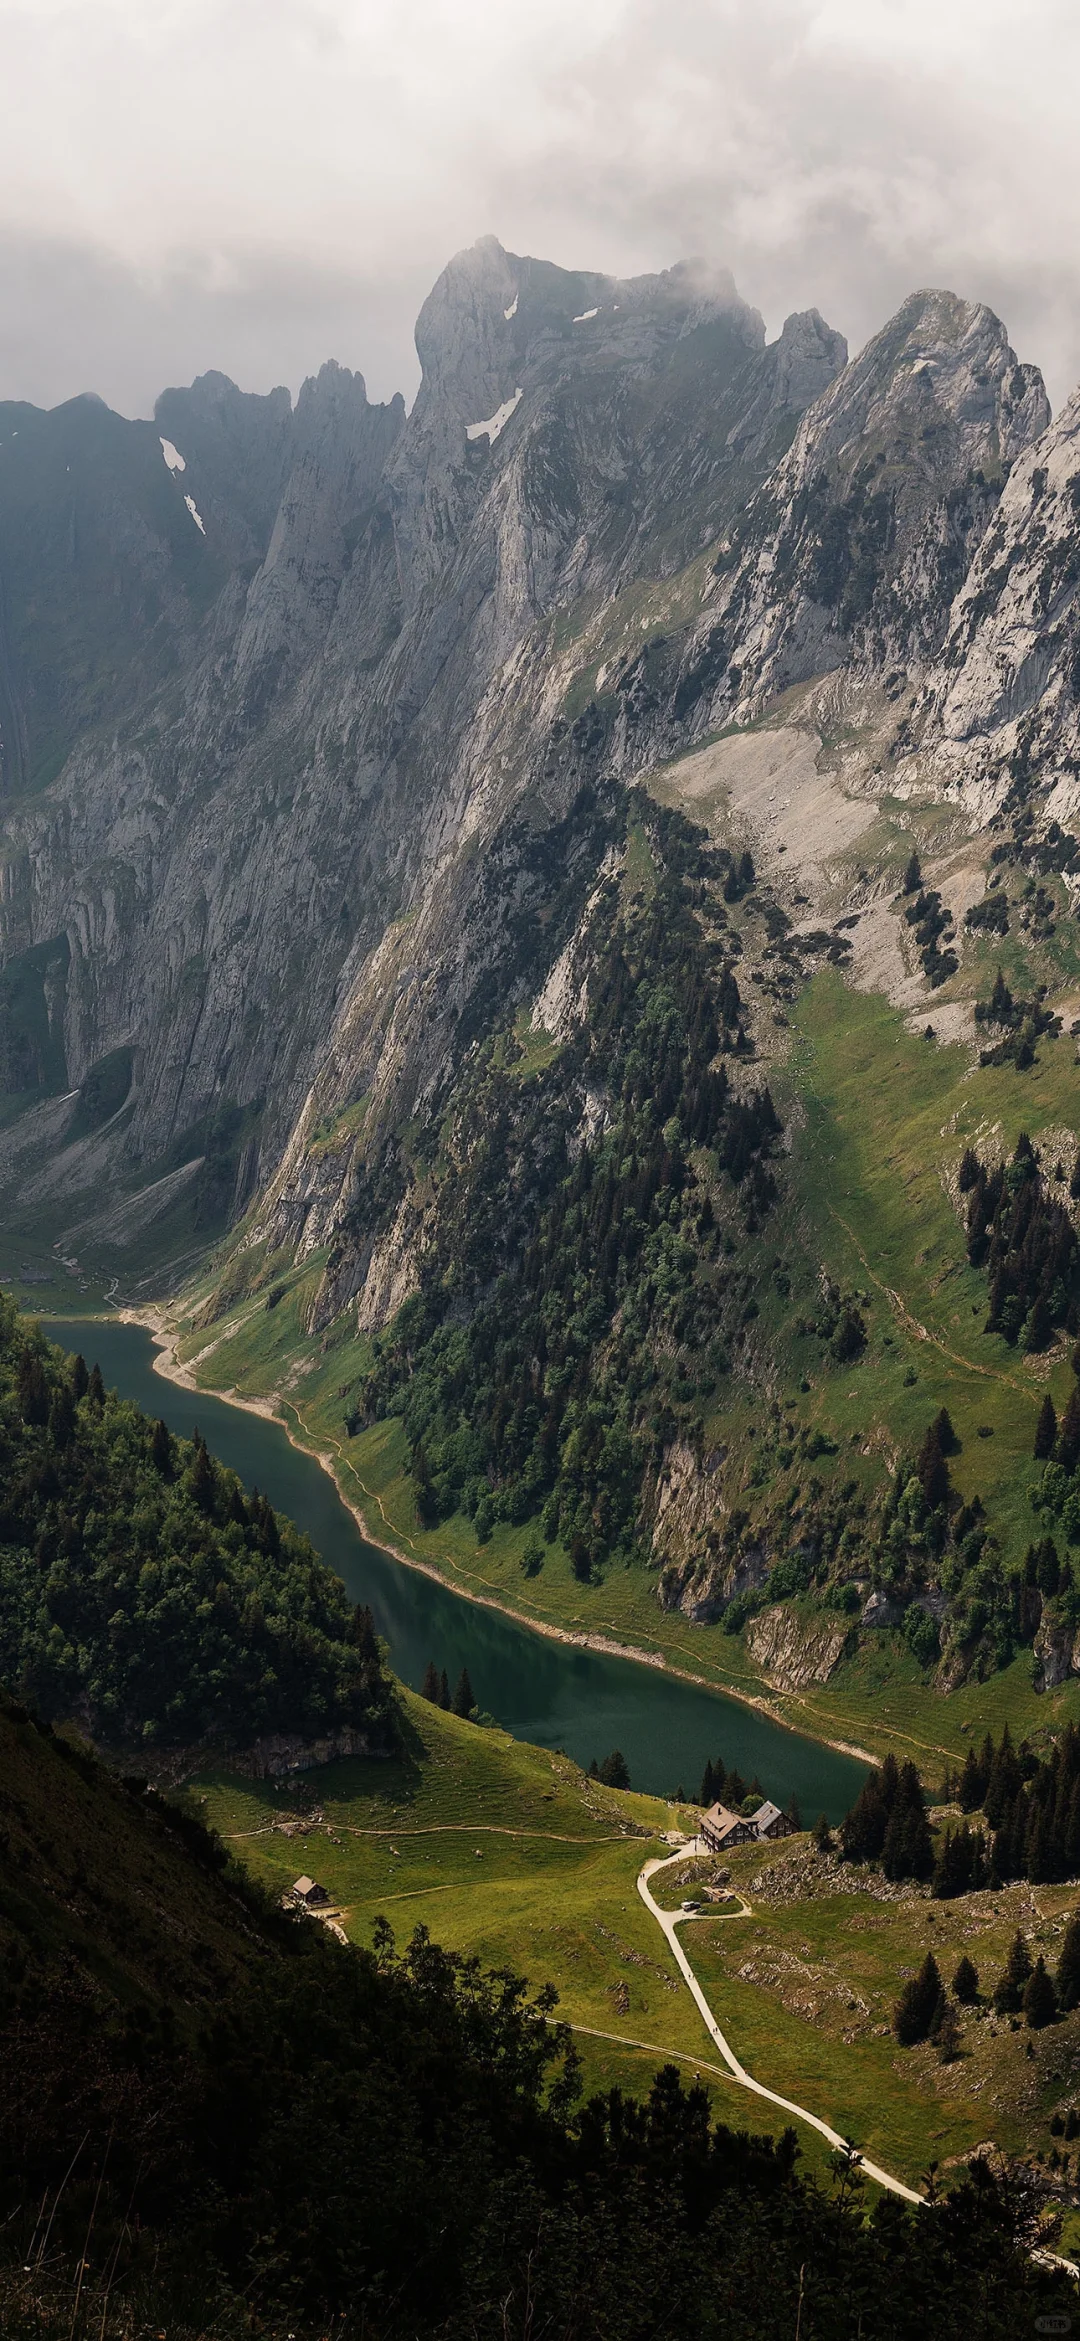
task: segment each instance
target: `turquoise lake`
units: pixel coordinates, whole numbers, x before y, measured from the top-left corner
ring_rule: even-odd
[[[653,1667],[547,1639],[408,1567],[365,1540],[327,1473],[313,1458],[294,1447],[280,1426],[206,1393],[182,1389],[154,1371],[155,1344],[146,1329],[124,1323],[45,1320],[49,1337],[99,1363],[106,1383],[184,1436],[197,1425],[214,1453],[302,1528],[356,1601],[369,1602],[398,1676],[418,1690],[429,1658],[454,1681],[466,1666],[477,1701],[517,1738],[565,1751],[585,1765],[619,1747],[625,1755],[635,1788],[670,1795],[680,1783],[694,1797],[707,1759],[738,1767],[748,1782],[754,1774],[781,1806],[795,1793],[807,1824],[824,1811],[835,1822],[849,1806],[866,1776],[861,1763],[785,1729],[742,1704]]]

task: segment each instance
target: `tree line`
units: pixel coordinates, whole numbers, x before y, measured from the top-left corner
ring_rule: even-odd
[[[1080,1730],[1069,1722],[1046,1755],[1040,1757],[1026,1741],[1015,1747],[1007,1723],[997,1743],[989,1732],[978,1749],[971,1747],[959,1772],[947,1771],[940,1791],[943,1803],[959,1803],[964,1819],[944,1826],[935,1845],[917,1768],[912,1761],[899,1762],[891,1753],[872,1771],[840,1828],[840,1849],[845,1859],[879,1863],[888,1878],[929,1881],[934,1898],[947,1899],[984,1887],[994,1889],[1022,1879],[1041,1885],[1080,1877]],[[983,1826],[972,1826],[973,1816],[980,1816]]]
[[[534,1574],[549,1544],[561,1543],[581,1581],[636,1551],[645,1475],[728,1365],[722,1334],[732,1302],[733,1237],[720,1229],[714,1204],[724,1183],[751,1229],[769,1208],[776,1191],[770,1162],[782,1131],[768,1088],[735,1091],[723,1058],[746,1047],[733,959],[716,955],[693,906],[702,871],[712,872],[702,831],[646,801],[638,805],[652,863],[651,889],[642,897],[606,887],[593,909],[587,1015],[580,1035],[541,1076],[521,1082],[506,1033],[488,1039],[464,1074],[442,1130],[439,1231],[422,1286],[376,1343],[374,1365],[357,1393],[349,1428],[395,1413],[403,1420],[418,1516],[425,1526],[462,1511],[484,1543],[498,1521],[539,1524],[524,1564]],[[594,1091],[606,1098],[606,1130],[581,1140],[582,1097]]]
[[[212,1457],[200,1435],[184,1441],[106,1389],[99,1369],[47,1342],[37,1326],[0,1295],[0,1679],[48,1719],[76,1715],[101,1743],[185,1744],[213,1737],[235,1747],[272,1731],[313,1738],[346,1726],[363,1731],[374,1747],[393,1744],[397,1713],[369,1610],[352,1606],[338,1577],[319,1560],[307,1539]]]

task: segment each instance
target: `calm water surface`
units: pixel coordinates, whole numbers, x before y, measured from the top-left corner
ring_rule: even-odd
[[[681,1783],[694,1796],[706,1761],[720,1756],[748,1780],[756,1773],[769,1794],[784,1806],[794,1791],[808,1823],[822,1811],[839,1820],[863,1782],[865,1766],[778,1726],[737,1702],[654,1669],[544,1638],[394,1560],[364,1539],[326,1471],[311,1457],[293,1447],[281,1427],[206,1393],[184,1390],[153,1371],[155,1348],[150,1334],[140,1326],[67,1320],[44,1323],[49,1337],[99,1363],[107,1384],[185,1437],[197,1426],[218,1458],[295,1521],[342,1579],[352,1599],[369,1603],[398,1675],[418,1690],[429,1657],[454,1680],[467,1667],[477,1701],[519,1739],[566,1751],[583,1765],[621,1747],[635,1788],[668,1795]]]

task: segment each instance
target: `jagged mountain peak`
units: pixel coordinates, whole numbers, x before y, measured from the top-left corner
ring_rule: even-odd
[[[437,401],[470,424],[473,409],[486,416],[515,391],[528,368],[595,363],[599,354],[657,358],[674,341],[721,321],[736,333],[748,352],[764,347],[765,329],[760,314],[740,298],[729,270],[700,261],[683,261],[665,271],[624,280],[594,271],[563,269],[549,262],[508,252],[490,236],[452,258],[419,311],[415,340],[424,375],[417,409],[422,413]]]
[[[1050,410],[1039,371],[1018,362],[1003,325],[989,308],[944,291],[917,291],[805,412],[788,453],[747,510],[720,558],[710,623],[722,618],[730,661],[726,698],[758,711],[776,692],[848,662],[911,668],[936,654],[947,626],[949,610],[1015,460],[1046,427]]]

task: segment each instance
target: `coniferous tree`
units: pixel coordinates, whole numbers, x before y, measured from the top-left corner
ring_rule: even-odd
[[[814,1845],[818,1853],[823,1855],[832,1851],[833,1841],[830,1826],[826,1815],[822,1813],[819,1817],[814,1829],[813,1836]]]
[[[190,1471],[190,1490],[193,1498],[201,1511],[208,1515],[213,1511],[216,1497],[216,1470],[204,1442],[197,1432],[194,1437],[194,1453]]]
[[[994,1988],[993,2003],[997,2013],[1019,2013],[1023,2002],[1024,1992],[1032,1972],[1032,1964],[1029,1947],[1022,1933],[1017,1931],[1010,1949],[1005,1967]]]
[[[77,1403],[86,1394],[89,1382],[89,1376],[84,1357],[77,1352],[72,1362],[71,1375],[72,1390]]]
[[[717,1800],[714,1769],[711,1760],[706,1762],[702,1778],[699,1800],[701,1807],[706,1810]]]
[[[621,1750],[615,1749],[604,1760],[600,1767],[599,1778],[605,1786],[626,1791],[630,1786],[630,1772]]]
[[[726,1805],[733,1811],[738,1811],[747,1794],[746,1786],[738,1770],[734,1769],[726,1778],[722,1793]]]
[[[439,1697],[439,1705],[442,1710],[449,1712],[452,1706],[452,1702],[447,1673],[444,1668],[440,1674]]]
[[[932,1511],[946,1503],[950,1490],[948,1465],[942,1448],[939,1424],[939,1417],[927,1428],[917,1461],[917,1474],[927,1504]]]
[[[955,2006],[951,2000],[946,2000],[933,2034],[939,2060],[942,2064],[954,2062],[961,2055],[962,2041],[961,2030]]]
[[[961,2005],[974,2005],[978,2000],[979,1982],[978,1971],[968,1955],[964,1954],[959,1961],[952,1985],[952,1991],[957,2002]]]
[[[1033,1449],[1034,1459],[1045,1460],[1052,1457],[1057,1437],[1057,1416],[1052,1398],[1048,1392],[1043,1400],[1037,1421]]]
[[[87,1396],[91,1405],[99,1410],[105,1405],[105,1386],[99,1365],[95,1363],[90,1372],[87,1388]]]
[[[797,1832],[801,1832],[803,1827],[799,1802],[796,1794],[793,1791],[786,1809],[786,1817],[791,1822],[793,1829]]]
[[[933,1847],[921,1785],[916,1765],[908,1759],[898,1770],[895,1794],[887,1824],[881,1852],[882,1866],[889,1879],[924,1878],[930,1875],[934,1865]]]
[[[453,1696],[453,1713],[461,1719],[468,1719],[475,1707],[476,1703],[467,1669],[463,1667]]]
[[[1080,1910],[1073,1913],[1067,1924],[1058,1963],[1056,1980],[1060,2006],[1065,2013],[1080,2005]]]
[[[421,1695],[432,1704],[438,1705],[440,1701],[440,1694],[439,1677],[433,1659],[429,1659],[423,1679]]]
[[[940,1974],[933,1953],[928,1953],[918,1974],[905,1985],[894,2011],[893,2028],[900,2045],[910,2046],[928,2038],[935,2020],[940,2020],[943,1998]]]
[[[1053,1981],[1046,1968],[1043,1957],[1040,1953],[1025,1987],[1023,1997],[1023,2012],[1027,2026],[1031,2029],[1041,2029],[1055,2020],[1058,2010],[1057,1996]]]
[[[1070,1394],[1060,1426],[1056,1450],[1056,1459],[1067,1473],[1073,1474],[1080,1459],[1080,1390],[1074,1389]]]
[[[995,1829],[999,1826],[1007,1807],[1015,1797],[1022,1784],[1022,1773],[1013,1746],[1007,1722],[1003,1727],[1001,1742],[993,1755],[984,1800],[984,1809],[987,1822]]]
[[[173,1475],[174,1455],[173,1442],[165,1422],[159,1418],[154,1424],[151,1439],[151,1459],[154,1467],[163,1479],[170,1481]]]
[[[921,867],[918,853],[913,850],[906,865],[902,882],[902,892],[906,895],[918,892],[922,884]]]

